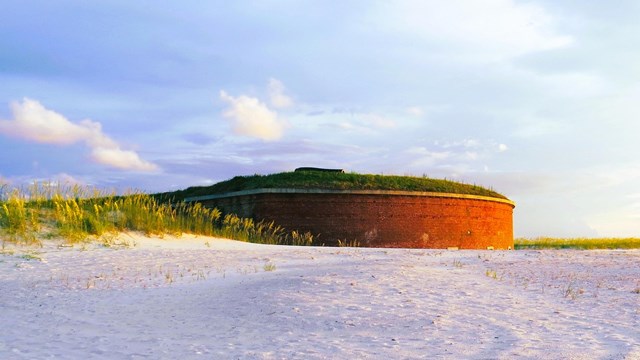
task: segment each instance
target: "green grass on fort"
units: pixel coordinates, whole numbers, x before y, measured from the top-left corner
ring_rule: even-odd
[[[177,192],[162,194],[164,196],[172,197],[178,201],[188,197],[200,196],[248,190],[278,188],[306,189],[341,190],[387,190],[448,193],[483,196],[505,199],[507,198],[493,190],[479,186],[443,179],[435,179],[424,177],[380,175],[334,172],[310,171],[295,171],[266,175],[237,176],[229,180],[217,183],[213,185],[204,187],[191,187]]]

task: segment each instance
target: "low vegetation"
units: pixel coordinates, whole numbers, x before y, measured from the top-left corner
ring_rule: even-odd
[[[586,250],[605,249],[636,249],[640,248],[640,238],[559,238],[540,237],[531,239],[523,238],[518,238],[514,240],[515,249],[582,249]]]
[[[356,240],[352,240],[348,241],[349,240],[344,240],[338,239],[338,247],[360,247],[360,242]]]
[[[266,175],[238,176],[226,181],[204,187],[192,187],[172,193],[157,194],[161,198],[172,198],[179,200],[191,197],[247,190],[275,188],[346,190],[390,190],[450,193],[460,194],[486,196],[506,199],[506,197],[492,190],[477,186],[448,180],[436,179],[426,177],[374,175],[351,173],[310,171],[297,171]]]
[[[198,203],[192,204],[179,201],[188,196],[261,188],[287,187],[292,188],[376,189],[456,192],[461,193],[465,190],[476,195],[504,197],[487,189],[444,180],[391,176],[312,172],[301,172],[259,176],[239,177],[205,188],[190,188],[181,192],[151,195],[135,192],[119,196],[87,187],[54,185],[47,183],[37,183],[28,188],[12,188],[0,185],[0,240],[3,247],[7,243],[31,245],[41,245],[41,239],[59,237],[71,244],[92,241],[99,241],[108,244],[118,232],[139,231],[149,235],[162,236],[166,234],[177,235],[184,233],[221,237],[256,243],[291,245],[313,245],[317,240],[309,233],[289,232],[272,222],[257,222],[249,218],[241,218],[233,214],[224,215],[216,209],[208,209]],[[539,238],[515,238],[515,249],[640,249],[640,238]],[[340,242],[340,246],[360,246],[355,242],[346,242]],[[170,195],[175,195],[178,201],[171,201]]]
[[[29,245],[41,245],[41,238],[54,237],[61,237],[71,244],[88,241],[97,241],[108,242],[116,232],[141,231],[148,235],[162,236],[166,234],[178,235],[187,233],[210,236],[217,236],[258,243],[297,245],[311,245],[314,237],[309,233],[288,232],[273,223],[255,222],[251,219],[244,219],[232,214],[223,215],[216,209],[208,209],[196,204],[161,202],[156,197],[136,192],[121,196],[106,193],[86,187],[53,185],[46,183],[38,183],[26,189],[9,188],[2,185],[0,193],[0,237],[3,247],[6,242]]]
[[[485,271],[485,275],[488,277],[490,277],[496,280],[502,280],[502,277],[498,277],[498,274],[496,270],[492,269],[486,269]]]

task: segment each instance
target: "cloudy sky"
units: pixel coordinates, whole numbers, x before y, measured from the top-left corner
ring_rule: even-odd
[[[282,1],[162,1],[0,0],[0,182],[18,185],[37,180],[72,182],[110,189],[137,189],[153,192],[210,184],[236,175],[265,174],[307,166],[335,167],[362,173],[412,175],[452,179],[491,187],[518,203],[514,213],[515,236],[640,236],[640,42],[639,2],[634,0],[606,1],[424,0]]]

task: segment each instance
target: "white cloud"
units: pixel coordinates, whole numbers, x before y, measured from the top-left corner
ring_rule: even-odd
[[[424,173],[428,171],[434,171],[434,168],[439,168],[442,166],[446,166],[450,161],[454,160],[455,154],[448,151],[435,151],[419,146],[415,146],[407,149],[398,154],[396,171],[400,173],[417,174]]]
[[[281,81],[274,78],[270,78],[268,86],[268,92],[271,105],[276,108],[287,108],[293,106],[293,100],[289,96],[285,95],[285,88]]]
[[[435,145],[446,149],[451,148],[477,148],[482,145],[480,141],[476,139],[468,138],[467,139],[452,141],[435,141],[434,143]]]
[[[72,123],[61,115],[53,111],[46,109],[37,101],[26,98],[21,103],[17,102],[11,103],[11,109],[13,114],[14,120],[0,120],[0,132],[7,135],[40,143],[63,145],[69,145],[83,140],[92,136],[92,122],[89,120],[84,120],[80,125]]]
[[[403,170],[408,170],[414,172],[423,172],[426,170],[433,171],[435,166],[441,171],[446,168],[448,168],[447,172],[440,174],[447,177],[458,176],[467,172],[487,168],[486,164],[481,164],[481,159],[483,162],[489,161],[494,157],[496,152],[506,151],[508,146],[496,142],[492,140],[479,140],[471,138],[452,141],[436,141],[429,146],[414,146],[404,150],[400,162],[409,165]]]
[[[54,181],[58,184],[63,185],[86,185],[85,181],[84,181],[66,173],[60,173],[52,177],[53,181]]]
[[[349,122],[341,122],[337,124],[337,127],[343,130],[349,130],[349,131],[358,129],[359,128]],[[369,129],[363,128],[364,130],[368,130]]]
[[[137,153],[129,150],[123,150],[118,147],[95,147],[92,151],[91,156],[96,162],[125,170],[153,171],[157,168],[154,164],[141,160]]]
[[[422,161],[426,160],[431,163],[432,162],[444,160],[450,158],[453,154],[448,151],[432,151],[424,147],[411,147],[404,152],[411,155],[418,155]]]
[[[35,100],[26,98],[21,102],[15,102],[11,104],[14,120],[0,120],[0,133],[13,137],[46,144],[67,145],[83,142],[92,148],[92,158],[98,163],[125,170],[152,171],[157,169],[156,165],[150,162],[142,160],[135,152],[122,150],[118,143],[103,133],[101,124],[87,119],[74,123],[70,121],[60,114],[47,109]],[[106,152],[110,155],[105,156]]]
[[[475,148],[480,146],[480,141],[475,139],[466,139],[461,142],[464,147],[467,148]]]
[[[478,159],[479,155],[477,152],[472,151],[469,151],[465,152],[465,157],[467,160],[471,160],[473,161]]]
[[[526,53],[563,47],[574,41],[571,37],[556,34],[553,28],[555,19],[542,7],[531,3],[519,3],[512,0],[487,0],[483,1],[469,0],[440,1],[436,0],[404,0],[406,1],[379,2],[370,15],[370,21],[383,26],[386,30],[429,41],[448,44],[454,47],[462,46],[484,56],[496,59],[516,56]]]
[[[382,129],[394,128],[397,125],[395,121],[380,115],[372,113],[364,114],[358,116],[362,120],[363,126],[368,128],[373,127],[373,128]]]
[[[73,176],[66,173],[60,173],[45,179],[30,179],[28,182],[29,186],[38,185],[44,188],[56,188],[62,186],[73,185],[77,185],[86,186],[87,184],[86,182]]]
[[[420,117],[424,115],[424,111],[421,107],[417,106],[413,106],[405,109],[406,113],[418,117]]]
[[[344,133],[355,133],[360,136],[374,136],[388,133],[390,131],[398,126],[397,122],[390,118],[374,113],[354,113],[347,115],[340,113],[328,115],[322,117],[323,125],[327,127],[344,130]]]
[[[267,141],[273,141],[281,138],[284,131],[285,123],[278,118],[276,113],[272,111],[263,103],[256,98],[245,96],[233,97],[229,95],[224,91],[220,91],[220,98],[231,106],[223,113],[223,116],[232,120],[233,124],[233,129],[236,134],[258,138]]]

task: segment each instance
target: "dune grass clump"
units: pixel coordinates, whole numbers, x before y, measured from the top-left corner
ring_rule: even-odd
[[[250,218],[241,218],[234,214],[226,214],[223,219],[221,226],[219,226],[220,231],[219,236],[248,242],[278,245],[312,246],[315,237],[310,233],[301,233],[297,231],[286,232],[285,229],[273,222],[265,222],[263,221],[256,223]]]
[[[223,217],[219,210],[206,208],[199,204],[162,202],[155,197],[135,191],[125,195],[118,195],[80,186],[64,186],[39,183],[25,189],[9,189],[4,185],[0,194],[0,236],[3,245],[7,242],[16,244],[41,245],[40,237],[61,237],[71,244],[94,240],[101,240],[105,241],[118,232],[139,231],[149,235],[163,236],[165,234],[178,235],[185,233],[209,236],[217,236],[257,243],[299,245],[311,245],[314,237],[310,234],[288,233],[282,228],[272,223],[255,222],[251,219],[243,219],[231,213]]]
[[[29,206],[28,201],[22,193],[14,189],[9,192],[0,203],[0,228],[3,234],[10,242],[29,245],[34,244],[39,244],[36,234],[41,230],[38,211]]]
[[[514,240],[515,249],[579,249],[586,250],[609,249],[640,249],[640,238],[561,238],[539,237],[531,239],[523,238],[518,238]]]

